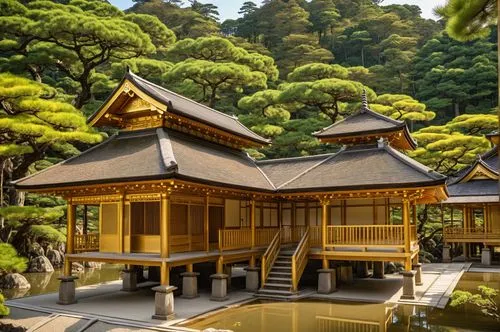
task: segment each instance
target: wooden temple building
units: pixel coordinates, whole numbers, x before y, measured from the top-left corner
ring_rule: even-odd
[[[483,264],[490,265],[496,248],[500,249],[500,202],[499,179],[499,160],[498,155],[499,133],[497,131],[487,135],[494,147],[484,154],[478,156],[473,164],[459,171],[448,179],[449,198],[442,202],[443,211],[449,218],[445,218],[443,213],[443,233],[445,245],[443,252],[443,261],[450,261],[454,253],[461,252],[465,259],[480,257]]]
[[[71,276],[71,261],[93,261],[159,268],[162,288],[157,288],[157,301],[169,294],[170,272],[173,267],[185,267],[185,291],[190,292],[196,283],[196,263],[213,263],[212,295],[217,301],[226,297],[225,267],[235,263],[248,263],[247,287],[262,292],[285,294],[297,292],[301,276],[309,260],[321,261],[323,275],[320,288],[327,292],[332,291],[332,266],[338,262],[374,262],[374,267],[383,271],[383,261],[401,262],[407,271],[412,270],[412,263],[417,263],[419,250],[416,231],[416,204],[440,202],[447,199],[446,177],[409,158],[400,151],[416,148],[405,124],[369,110],[365,96],[361,106],[356,113],[314,134],[320,141],[343,146],[335,153],[303,157],[256,161],[243,152],[247,148],[258,148],[271,143],[240,124],[238,119],[195,102],[128,72],[99,110],[89,118],[89,124],[98,127],[113,127],[119,129],[118,134],[77,156],[15,182],[16,189],[62,196],[67,200],[67,241],[64,274]],[[80,205],[99,206],[99,234],[75,234],[75,208]],[[157,309],[157,317],[163,317],[161,309]]]

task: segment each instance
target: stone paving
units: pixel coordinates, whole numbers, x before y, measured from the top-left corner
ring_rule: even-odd
[[[151,316],[154,310],[154,295],[150,283],[146,283],[136,292],[120,292],[121,281],[77,288],[77,303],[69,306],[56,305],[58,293],[48,294],[6,301],[13,311],[9,319],[2,319],[2,323],[9,323],[26,326],[37,332],[50,331],[63,326],[65,331],[107,331],[111,329],[118,331],[132,330],[137,331],[190,331],[186,329],[173,326],[187,319],[206,313],[231,307],[254,299],[253,293],[238,290],[229,292],[230,300],[223,302],[209,301],[210,295],[207,290],[200,290],[200,297],[193,299],[185,299],[175,296],[175,319],[168,321],[153,320]],[[424,264],[422,276],[423,286],[416,286],[416,299],[411,301],[401,301],[403,277],[399,274],[387,275],[385,279],[355,279],[352,284],[343,284],[336,292],[326,295],[317,294],[314,289],[306,289],[309,298],[343,301],[416,304],[441,308],[445,307],[450,295],[463,273],[470,268],[471,263],[451,263],[449,264]]]

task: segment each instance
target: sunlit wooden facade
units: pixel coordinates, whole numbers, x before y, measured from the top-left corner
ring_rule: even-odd
[[[494,254],[494,247],[500,247],[500,206],[498,162],[498,143],[499,135],[496,131],[488,136],[494,146],[491,150],[481,156],[470,166],[463,169],[448,179],[449,198],[442,203],[443,219],[443,232],[445,244],[461,247],[462,255],[466,258],[481,255],[481,248],[490,248]],[[453,250],[452,253],[456,252],[459,250]]]
[[[445,177],[412,160],[391,146],[409,149],[415,146],[404,123],[390,119],[369,110],[366,103],[352,116],[315,134],[322,141],[345,145],[338,152],[326,155],[261,161],[252,160],[242,149],[262,146],[270,143],[240,124],[236,118],[220,113],[153,84],[131,73],[127,73],[122,81],[105,103],[88,121],[92,126],[114,126],[121,131],[103,143],[69,160],[16,182],[17,189],[63,196],[67,201],[67,249],[65,273],[70,276],[71,261],[97,261],[161,267],[161,283],[169,285],[169,268],[186,265],[187,271],[193,271],[193,264],[213,261],[219,273],[225,264],[248,262],[251,267],[261,260],[263,270],[273,255],[272,246],[299,242],[294,259],[295,286],[308,259],[321,260],[326,267],[330,261],[400,261],[409,270],[418,257],[415,206],[420,203],[437,203],[447,198]],[[78,205],[99,206],[99,234],[75,234],[76,215],[75,210]]]

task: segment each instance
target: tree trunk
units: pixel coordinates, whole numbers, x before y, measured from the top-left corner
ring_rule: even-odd
[[[456,102],[454,104],[454,113],[455,117],[459,116],[460,114],[459,104],[460,103]]]
[[[209,107],[213,108],[215,107],[216,99],[216,88],[212,88],[211,91],[209,102]]]

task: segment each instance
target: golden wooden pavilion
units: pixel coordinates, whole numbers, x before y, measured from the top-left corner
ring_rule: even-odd
[[[449,198],[441,203],[444,211],[451,217],[445,219],[443,214],[443,232],[445,244],[443,252],[443,261],[451,261],[450,245],[461,246],[463,257],[480,256],[483,263],[489,265],[496,246],[500,248],[500,219],[499,168],[498,150],[499,136],[498,131],[487,135],[494,145],[491,150],[478,157],[472,165],[461,170],[448,179]]]
[[[321,260],[324,268],[328,268],[331,261],[400,261],[408,271],[418,259],[415,205],[421,203],[437,203],[447,198],[444,176],[403,155],[398,149],[413,149],[415,145],[404,122],[394,120],[369,110],[365,99],[359,111],[341,121],[314,134],[323,142],[344,145],[337,153],[304,157],[257,161],[247,155],[243,149],[263,146],[270,143],[242,125],[237,119],[195,102],[128,72],[99,110],[88,119],[90,125],[98,127],[115,127],[121,131],[103,143],[59,164],[17,181],[15,185],[19,190],[59,195],[67,199],[67,254],[65,258],[65,275],[71,275],[71,261],[97,261],[123,264],[161,267],[161,285],[170,285],[169,272],[172,267],[186,266],[186,271],[192,272],[196,263],[213,262],[215,272],[222,274],[224,265],[247,261],[251,268],[260,260],[263,288],[274,277],[272,270],[282,247],[291,246],[289,265],[282,274],[289,277],[289,282],[281,282],[282,291],[295,291],[308,260]],[[79,205],[99,206],[99,234],[75,234],[75,208]]]

